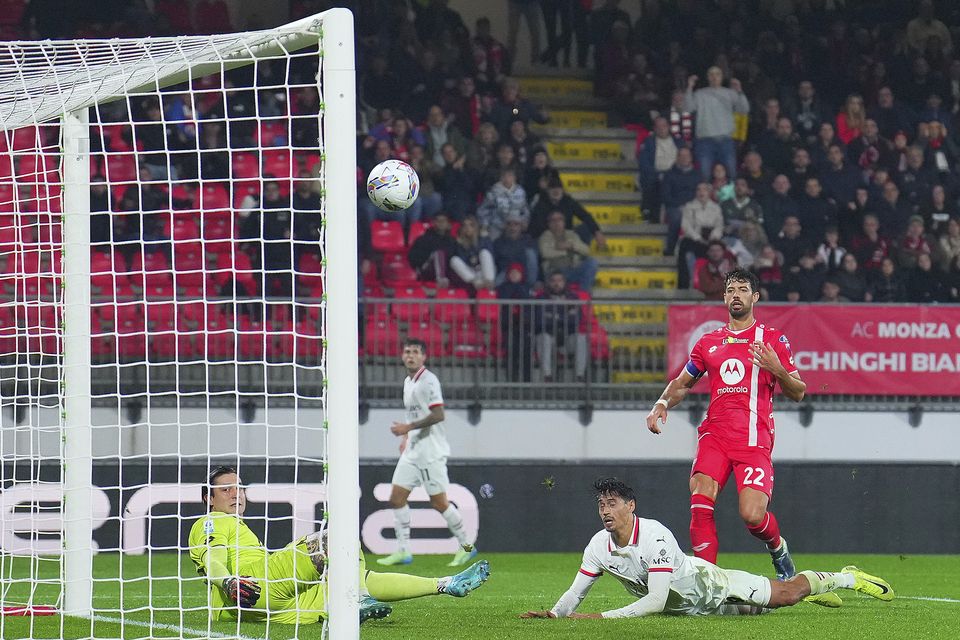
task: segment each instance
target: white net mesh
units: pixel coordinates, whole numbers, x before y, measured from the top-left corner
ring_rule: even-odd
[[[244,521],[271,553],[322,527],[326,501],[326,169],[322,132],[323,19],[318,16],[277,30],[220,36],[133,40],[2,43],[0,52],[0,342],[2,554],[0,635],[4,637],[243,637],[251,632],[229,607],[211,620],[209,585],[190,558],[190,526],[208,511],[199,494],[207,476],[218,464],[236,467],[247,489]],[[79,280],[61,265],[64,252],[89,254],[90,335],[64,341],[64,297]],[[303,623],[316,622],[324,601],[300,597],[324,576],[297,573],[295,584],[265,558],[256,575],[275,603],[295,592],[287,605]],[[68,373],[80,347],[89,363],[89,421],[66,410],[85,382]],[[65,140],[59,119],[72,110],[89,113],[89,143]],[[64,218],[84,216],[86,190],[90,192],[89,239],[64,237]],[[47,616],[46,607],[73,610],[86,597],[76,578],[92,584],[92,616]],[[254,613],[255,635],[295,637],[295,629]],[[93,481],[81,513],[69,514],[67,494],[85,474]],[[65,185],[65,159],[89,164],[90,184]],[[70,304],[86,304],[83,292],[74,288]],[[77,565],[68,558],[81,540]],[[85,554],[91,580],[83,580]]]

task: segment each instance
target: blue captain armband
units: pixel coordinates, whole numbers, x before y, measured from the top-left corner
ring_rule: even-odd
[[[695,378],[699,378],[705,373],[698,369],[691,359],[690,359],[684,368],[688,374]]]

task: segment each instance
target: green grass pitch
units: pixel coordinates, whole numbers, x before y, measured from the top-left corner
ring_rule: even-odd
[[[362,638],[433,640],[447,637],[459,640],[613,638],[631,637],[761,640],[833,638],[933,638],[956,639],[960,611],[960,556],[795,555],[800,568],[835,570],[851,562],[890,581],[899,598],[888,604],[842,590],[845,606],[834,611],[807,604],[757,617],[709,617],[685,618],[662,616],[628,620],[519,620],[518,615],[527,609],[549,609],[570,583],[579,565],[579,554],[482,554],[492,565],[490,582],[467,598],[431,597],[396,603],[392,617],[363,625]],[[95,601],[100,620],[66,619],[61,636],[60,617],[3,618],[3,638],[76,638],[92,636],[99,638],[227,637],[284,639],[320,637],[320,626],[299,629],[271,624],[268,637],[265,625],[217,623],[208,628],[201,584],[194,580],[182,583],[173,578],[179,570],[184,577],[196,578],[191,564],[184,557],[179,567],[175,554],[159,554],[121,558],[113,553],[95,557]],[[604,576],[579,609],[588,613],[627,605],[631,599],[615,580]],[[722,565],[771,575],[768,556],[759,554],[721,555]],[[399,570],[420,575],[445,575],[447,557],[418,556],[413,564]],[[38,603],[55,601],[57,584],[35,585]],[[122,596],[127,624],[114,622],[120,615],[121,591],[115,578],[122,572],[125,579]],[[2,568],[5,580],[26,568],[6,560]],[[8,592],[6,601],[22,599],[25,586],[17,585]],[[57,575],[54,561],[40,564],[50,579]]]

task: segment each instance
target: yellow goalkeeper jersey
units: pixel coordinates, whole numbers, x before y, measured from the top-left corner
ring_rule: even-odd
[[[200,575],[206,575],[206,557],[211,547],[222,546],[227,548],[227,570],[234,576],[244,575],[260,578],[267,578],[267,563],[268,553],[262,542],[249,528],[239,516],[213,511],[195,522],[191,529],[189,537],[190,557],[195,564]]]

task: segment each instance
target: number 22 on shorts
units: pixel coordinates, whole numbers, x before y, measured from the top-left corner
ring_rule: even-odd
[[[764,473],[764,469],[757,467],[745,467],[744,470],[745,477],[743,483],[744,486],[748,485],[752,485],[760,487],[765,486],[763,485]]]

